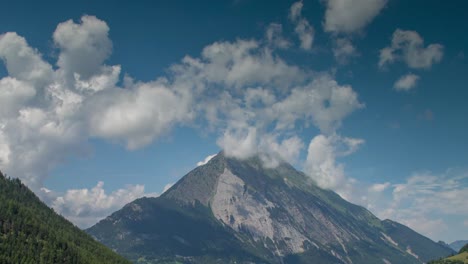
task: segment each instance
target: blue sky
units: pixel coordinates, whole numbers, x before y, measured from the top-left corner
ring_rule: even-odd
[[[144,195],[157,195],[207,157],[223,149],[230,155],[243,158],[261,151],[275,154],[265,159],[266,166],[274,166],[276,158],[286,159],[305,172],[323,187],[333,189],[350,201],[363,205],[380,217],[397,220],[436,240],[451,241],[468,237],[468,152],[467,57],[468,37],[466,31],[466,2],[376,0],[355,2],[352,7],[339,0],[316,1],[236,1],[151,1],[107,3],[50,1],[43,3],[20,1],[4,4],[6,12],[0,18],[0,103],[0,165],[2,170],[25,181],[46,202],[81,227],[87,227],[134,199]]]

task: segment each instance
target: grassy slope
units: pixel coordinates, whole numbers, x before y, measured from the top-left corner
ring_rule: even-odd
[[[467,244],[461,248],[459,252],[459,254],[443,259],[440,260],[430,261],[429,264],[467,264],[468,262],[468,244]]]
[[[458,254],[454,256],[447,258],[449,260],[456,260],[463,261],[464,264],[467,264],[468,262],[468,252],[464,252],[459,254]]]

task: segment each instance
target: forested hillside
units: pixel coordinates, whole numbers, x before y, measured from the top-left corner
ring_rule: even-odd
[[[131,263],[95,240],[48,207],[31,191],[19,180],[6,178],[0,171],[0,263],[22,263],[26,264],[51,263],[84,263],[88,264],[95,263]]]

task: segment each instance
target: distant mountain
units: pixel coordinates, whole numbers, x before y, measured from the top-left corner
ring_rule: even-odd
[[[195,168],[159,198],[139,198],[87,230],[96,239],[137,263],[276,263],[366,264],[389,263],[422,263],[435,253],[440,257],[450,255],[452,251],[395,222],[381,221],[366,209],[348,202],[332,191],[321,189],[302,173],[285,162],[273,169],[264,167],[259,157],[243,160],[225,157],[221,152],[205,165]]]
[[[457,240],[459,241],[455,241],[449,244],[449,245],[453,250],[457,252],[460,251],[461,248],[467,244],[468,244],[468,240]]]
[[[0,171],[0,263],[4,264],[31,263],[68,263],[72,264],[79,263],[88,264],[97,263],[122,264],[130,262],[97,242],[90,236],[57,214],[43,203],[18,179],[7,179]]]
[[[450,245],[443,241],[438,241],[437,243],[443,246],[452,250],[453,250],[450,246]]]

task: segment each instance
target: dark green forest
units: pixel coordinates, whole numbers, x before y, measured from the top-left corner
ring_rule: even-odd
[[[84,263],[88,264],[97,263],[130,263],[129,261],[118,255],[108,248],[97,242],[90,236],[56,213],[44,203],[18,179],[12,179],[5,177],[0,171],[0,263],[4,264],[13,263],[35,264],[42,263]]]

